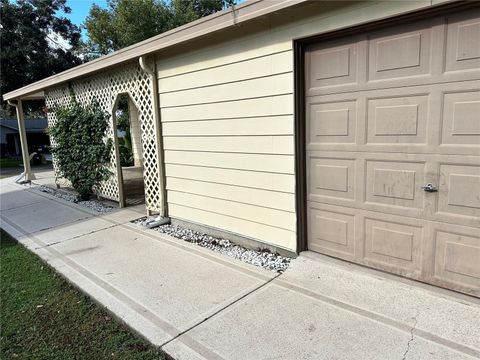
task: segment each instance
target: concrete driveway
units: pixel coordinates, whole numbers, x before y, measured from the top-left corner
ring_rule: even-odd
[[[480,357],[480,300],[335,260],[307,251],[293,261],[288,271],[281,275],[251,266],[157,232],[140,228],[129,222],[144,215],[144,208],[137,206],[102,215],[13,183],[12,177],[0,181],[1,227],[50,264],[77,286],[102,304],[136,331],[176,359],[472,359]]]

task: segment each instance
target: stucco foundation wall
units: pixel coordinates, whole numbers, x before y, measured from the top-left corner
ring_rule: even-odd
[[[164,147],[165,151],[167,197],[170,216],[226,230],[294,251],[296,247],[295,184],[294,167],[294,110],[293,39],[320,33],[383,18],[415,9],[431,6],[431,1],[339,2],[315,2],[300,9],[291,10],[281,19],[269,18],[224,34],[210,37],[208,46],[192,43],[176,54],[158,55],[156,60]]]

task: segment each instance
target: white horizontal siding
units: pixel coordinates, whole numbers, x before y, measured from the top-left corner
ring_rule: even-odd
[[[289,193],[293,194],[295,185],[294,176],[290,174],[283,174],[233,169],[206,167],[193,165],[171,164],[166,164],[166,172],[169,177],[186,179],[223,184],[240,186],[241,187],[254,188]]]
[[[295,234],[293,139],[293,52],[288,44],[275,44],[264,38],[263,44],[257,43],[256,49],[249,49],[250,43],[237,46],[233,53],[223,55],[217,54],[206,61],[199,59],[205,55],[194,55],[184,67],[185,58],[158,62],[159,94],[164,141],[169,211],[170,216],[204,224],[294,250]],[[215,47],[222,51],[232,52],[231,44],[226,47]]]
[[[261,240],[267,243],[289,249],[295,249],[296,237],[295,232],[246,220],[235,218],[227,215],[219,214],[208,211],[192,208],[186,205],[169,204],[169,210],[170,216],[177,218],[202,224],[228,231],[239,235]]]
[[[258,42],[257,49],[248,49],[250,42],[237,46],[233,53],[223,55],[216,53],[206,61],[199,59],[205,55],[195,55],[185,63],[185,59],[179,58],[158,62],[159,94],[164,141],[169,211],[170,216],[208,225],[289,249],[295,250],[294,170],[293,117],[293,53],[289,45],[272,43],[265,39],[263,45]],[[233,50],[230,44],[214,48],[229,52]]]
[[[258,98],[235,101],[220,102],[169,108],[161,108],[161,114],[162,122],[183,121],[190,120],[205,120],[231,118],[236,118],[283,115],[292,115],[294,103],[293,94]]]
[[[194,165],[221,168],[271,172],[285,174],[294,174],[294,157],[289,155],[274,155],[254,154],[213,152],[174,151],[168,150],[165,153],[165,164],[175,164]]]
[[[220,152],[258,153],[273,154],[280,154],[293,155],[293,136],[228,136],[222,137],[202,136],[192,137],[184,136],[182,137],[179,136],[175,137],[165,137],[164,142],[164,150],[180,150],[197,151]]]
[[[172,136],[234,136],[257,135],[293,135],[293,115],[282,115],[278,116],[256,117],[246,118],[224,119],[218,119],[206,121],[198,121],[194,120],[178,122],[164,122],[162,125],[163,134],[166,138]]]
[[[209,211],[214,213],[226,215],[236,218],[255,222],[266,225],[274,226],[286,230],[295,231],[295,213],[263,207],[245,203],[189,193],[185,192],[178,192],[173,190],[168,192],[168,202],[172,204],[176,204],[180,205],[187,204],[192,208]]]
[[[195,49],[195,43],[190,51],[157,60],[157,74],[159,82],[159,96],[164,140],[169,211],[171,216],[215,227],[289,249],[295,250],[294,185],[294,140],[293,53],[292,49],[293,39],[341,28],[430,5],[426,0],[417,2],[401,1],[375,2],[312,2],[302,15],[297,12],[281,24],[271,23],[269,19],[238,30],[235,36],[218,34],[210,46]]]
[[[295,212],[294,198],[294,194],[250,188],[239,187],[237,186],[198,181],[194,180],[167,177],[167,189],[180,192],[184,192],[216,198],[234,201],[242,203],[255,205],[263,207],[291,212]]]
[[[160,94],[160,102],[162,105],[162,109],[187,105],[221,102],[270,96],[277,95],[291,94],[293,87],[293,72],[279,74],[270,76],[216,85],[185,90],[176,91]]]
[[[284,37],[279,43],[271,33],[264,33],[264,36],[249,36],[237,41],[226,42],[197,51],[190,52],[187,57],[178,56],[167,59],[163,59],[157,62],[157,75],[159,79],[170,77],[175,77],[184,74],[202,71],[209,69],[220,68],[231,64],[243,62],[263,57],[270,57],[277,53],[288,52],[292,52],[292,47],[290,42],[286,41]],[[291,65],[290,70],[293,69],[293,58],[289,57],[288,62],[281,67]],[[158,87],[164,89],[174,85],[162,85]],[[249,71],[241,70],[242,75]],[[245,78],[245,74],[244,77],[236,78],[238,80]],[[263,68],[259,63],[258,68]],[[235,77],[233,79],[228,81],[235,81]],[[217,73],[212,76],[216,77]]]
[[[293,52],[290,50],[279,53],[260,57],[222,65],[221,66],[197,71],[190,73],[173,75],[175,78],[175,82],[165,81],[159,81],[159,93],[165,93],[175,91],[202,87],[257,78],[272,75],[291,72],[293,68]]]

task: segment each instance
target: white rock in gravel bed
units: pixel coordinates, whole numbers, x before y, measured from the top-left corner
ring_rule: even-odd
[[[185,241],[193,243],[211,250],[256,266],[264,268],[271,271],[282,272],[288,268],[291,258],[285,257],[266,251],[261,251],[249,249],[237,245],[226,239],[221,239],[205,234],[200,233],[177,225],[162,225],[151,230],[166,234]],[[145,217],[132,222],[141,226],[146,219]]]
[[[61,192],[43,185],[34,187],[32,189],[40,192],[47,193],[56,197],[79,205],[93,210],[99,213],[107,213],[113,210],[114,208],[110,206],[102,204],[101,202],[93,200],[81,201],[78,195]]]
[[[97,201],[91,200],[87,200],[89,201],[80,201],[76,203],[80,205],[91,209],[97,212],[102,213],[107,213],[113,210],[113,207],[107,206]]]

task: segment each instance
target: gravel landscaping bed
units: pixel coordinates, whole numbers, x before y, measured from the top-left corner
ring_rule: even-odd
[[[217,252],[253,265],[258,266],[271,271],[280,272],[284,272],[288,267],[292,259],[288,257],[284,257],[266,250],[253,250],[237,245],[226,239],[222,239],[198,232],[176,225],[172,225],[168,224],[159,226],[151,229],[161,233],[166,234],[185,241],[190,242]],[[139,226],[143,226],[142,223],[147,219],[146,217],[131,221]]]
[[[99,213],[107,213],[113,210],[114,208],[95,200],[90,200],[82,201],[78,195],[56,190],[46,186],[42,185],[38,186],[34,186],[30,188],[43,193],[46,193],[70,202],[75,203],[79,205],[90,209],[95,211]]]

